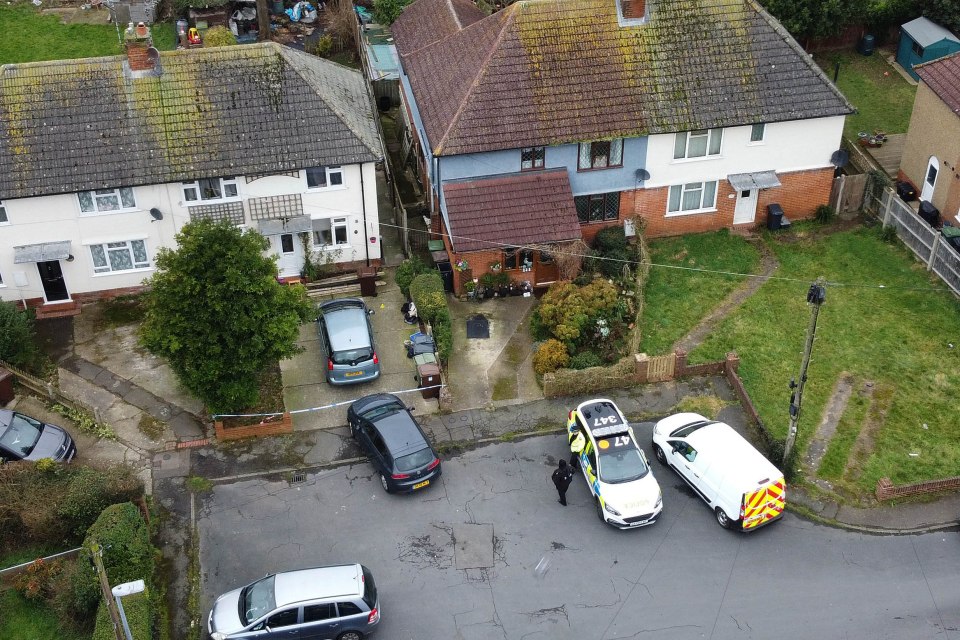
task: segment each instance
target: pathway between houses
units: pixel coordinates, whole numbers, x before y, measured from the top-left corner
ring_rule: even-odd
[[[733,291],[715,308],[706,316],[684,337],[674,344],[672,351],[680,350],[689,353],[703,342],[707,337],[723,319],[755,293],[779,267],[779,263],[774,255],[760,238],[751,235],[746,238],[753,243],[761,254],[760,269],[759,277],[750,277],[743,284]]]

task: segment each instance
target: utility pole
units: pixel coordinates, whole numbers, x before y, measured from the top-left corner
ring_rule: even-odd
[[[92,541],[90,548],[93,562],[99,578],[101,588],[113,625],[116,640],[126,640],[118,609],[111,590],[108,579],[102,560],[102,549],[96,541]]]
[[[807,379],[807,369],[811,357],[820,306],[825,302],[825,279],[821,276],[810,288],[807,295],[807,301],[811,306],[811,317],[807,333],[804,352],[799,375],[799,385],[795,380],[791,380],[790,387],[792,391],[789,411],[790,417],[790,423],[783,454],[783,465],[788,464],[796,439],[804,386]]]

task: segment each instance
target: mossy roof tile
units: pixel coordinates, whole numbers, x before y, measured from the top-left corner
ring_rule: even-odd
[[[365,80],[355,71],[273,43],[160,53],[162,74],[136,77],[124,71],[125,56],[0,66],[0,198],[8,199],[104,188],[184,181],[205,177],[286,171],[306,167],[375,161],[383,156]]]

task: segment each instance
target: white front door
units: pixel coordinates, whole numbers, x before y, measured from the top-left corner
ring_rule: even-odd
[[[302,244],[297,234],[289,233],[285,233],[273,237],[275,248],[279,257],[278,264],[278,268],[280,277],[292,277],[297,276],[301,273],[304,261]]]
[[[929,160],[921,193],[920,199],[928,202],[932,200],[939,168],[939,161],[935,156],[931,156]]]
[[[733,221],[734,224],[754,223],[758,199],[758,189],[751,189],[749,190],[743,190],[738,192]]]

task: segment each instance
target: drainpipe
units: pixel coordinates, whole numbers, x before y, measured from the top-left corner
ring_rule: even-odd
[[[365,194],[363,172],[364,163],[360,163],[361,177],[361,197],[363,221],[366,262],[366,266],[370,267],[369,244],[369,233],[367,225],[367,216],[365,200]]]

